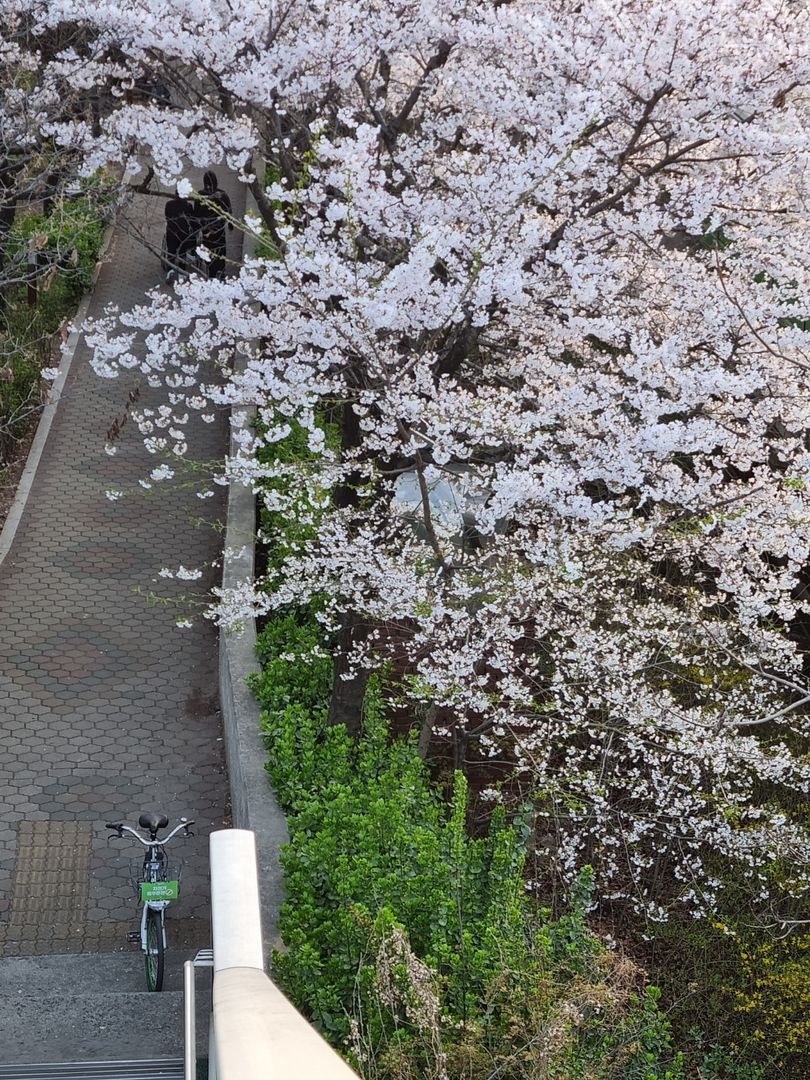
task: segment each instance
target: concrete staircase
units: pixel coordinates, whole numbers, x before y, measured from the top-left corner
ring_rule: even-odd
[[[164,989],[159,993],[146,992],[142,953],[137,951],[122,953],[8,957],[0,960],[0,1080],[174,1080],[182,1077],[183,1033],[182,965],[186,955],[167,953]],[[207,969],[197,970],[197,1056],[207,1057],[208,1020],[210,1012],[210,975]]]

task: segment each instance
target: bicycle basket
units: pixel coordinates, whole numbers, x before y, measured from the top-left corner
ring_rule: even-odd
[[[165,863],[165,876],[158,882],[153,883],[144,880],[143,871],[143,862],[141,860],[133,863],[133,871],[130,877],[130,881],[138,901],[151,900],[175,900],[179,898],[181,893],[180,889],[183,865],[181,862],[173,863]],[[167,889],[162,889],[158,886],[171,886]]]

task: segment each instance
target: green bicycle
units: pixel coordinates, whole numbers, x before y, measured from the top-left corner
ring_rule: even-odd
[[[114,831],[120,839],[127,833],[139,841],[146,849],[138,886],[139,901],[143,904],[140,923],[140,932],[132,932],[130,940],[139,940],[145,957],[147,987],[149,991],[161,991],[163,983],[166,944],[165,911],[171,901],[179,898],[179,878],[169,879],[165,847],[182,830],[185,837],[193,836],[190,827],[194,822],[185,818],[163,839],[157,838],[158,831],[168,826],[168,818],[164,813],[146,812],[140,815],[138,825],[149,832],[149,839],[145,838],[135,829],[123,823],[107,823],[105,827]]]

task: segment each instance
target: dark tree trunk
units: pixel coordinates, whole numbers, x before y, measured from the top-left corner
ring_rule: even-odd
[[[345,402],[340,409],[341,448],[344,453],[359,446],[361,441],[361,434],[358,418],[349,402]],[[357,487],[360,478],[358,474],[352,472],[347,479],[346,483],[338,485],[335,491],[334,500],[336,506],[341,509],[356,506],[358,502]]]
[[[466,772],[465,766],[466,762],[467,751],[469,743],[469,734],[459,721],[453,729],[452,741],[453,749],[453,766],[455,770]]]
[[[425,709],[421,721],[418,742],[418,752],[421,759],[425,760],[428,754],[433,732],[433,725],[435,721],[437,713],[437,706],[430,704]]]
[[[362,709],[365,692],[370,672],[363,668],[350,679],[340,678],[350,670],[346,659],[353,648],[367,632],[367,628],[356,613],[350,611],[345,614],[337,639],[334,655],[334,674],[328,721],[330,725],[345,724],[348,732],[357,738],[362,728]],[[341,445],[344,452],[359,446],[360,436],[359,421],[350,403],[345,402],[340,411]],[[360,478],[352,474],[345,484],[338,485],[333,499],[338,508],[349,508],[357,505],[357,484]]]
[[[334,658],[334,669],[333,682],[328,719],[330,725],[345,724],[347,730],[354,738],[358,737],[362,729],[362,710],[365,693],[370,673],[367,669],[362,668],[350,678],[341,678],[349,672],[348,656],[355,644],[363,638],[367,628],[354,613],[350,612],[345,615],[338,637]]]

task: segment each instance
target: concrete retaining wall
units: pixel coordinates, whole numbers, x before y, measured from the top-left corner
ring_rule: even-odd
[[[241,633],[221,631],[219,645],[219,678],[221,707],[232,803],[234,828],[254,830],[256,837],[265,961],[269,962],[271,948],[280,945],[277,931],[278,915],[284,894],[278,847],[288,840],[286,821],[276,800],[265,766],[267,755],[260,733],[259,707],[246,684],[247,677],[261,670],[256,657],[256,629],[254,620],[249,620]],[[238,554],[223,559],[223,588],[230,589],[253,580],[256,525],[256,500],[252,488],[232,482],[228,492],[225,550]],[[232,409],[232,432],[242,425],[249,426],[255,417],[255,407]],[[232,434],[230,452],[234,457],[238,449]],[[246,237],[245,248],[248,253],[251,247]]]

